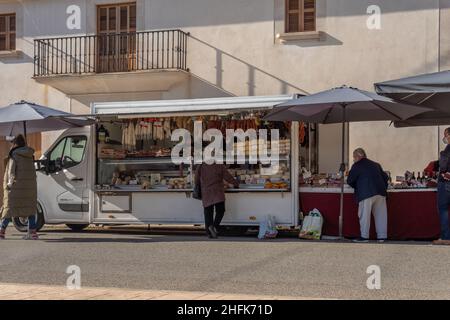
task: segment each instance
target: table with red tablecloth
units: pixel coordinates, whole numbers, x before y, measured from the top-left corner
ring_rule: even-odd
[[[437,194],[435,189],[412,189],[410,190],[390,190],[387,197],[388,219],[388,237],[393,240],[432,239],[439,238],[440,232],[439,220],[437,208]],[[307,213],[316,207],[324,217],[324,222],[322,234],[330,236],[339,236],[340,189],[336,188],[300,188],[300,207],[303,212]],[[358,205],[356,201],[352,190],[346,189],[344,196],[343,236],[349,238],[360,237],[360,232],[358,214]],[[372,239],[376,239],[375,227],[373,217],[372,218],[370,235]]]

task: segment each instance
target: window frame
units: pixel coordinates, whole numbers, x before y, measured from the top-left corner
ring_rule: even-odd
[[[102,5],[97,5],[96,13],[98,42],[97,47],[97,62],[96,73],[131,71],[136,69],[136,49],[138,16],[136,0],[128,2]],[[126,26],[123,25],[122,17],[121,13],[124,8],[126,12]],[[114,12],[114,27],[110,25],[112,12]],[[104,26],[102,26],[102,17],[106,20]]]
[[[298,1],[298,9],[294,10],[290,10],[290,2],[294,0],[291,0],[285,0],[285,33],[313,32],[317,31],[317,26],[316,22],[317,18],[317,0],[311,0],[314,1],[314,8],[310,9],[305,9],[305,0],[296,0],[294,1]],[[314,26],[312,30],[305,30],[305,15],[308,13],[314,13]],[[294,31],[289,29],[290,24],[289,21],[289,16],[292,14],[298,14],[298,30]]]
[[[54,166],[54,170],[51,170],[50,173],[55,173],[65,169],[69,169],[75,167],[79,165],[84,161],[87,148],[88,144],[88,137],[85,135],[69,135],[71,136],[66,136],[61,138],[48,153],[46,157],[47,157],[48,167],[50,164],[50,162],[55,162]],[[71,139],[75,139],[78,138],[85,141],[86,141],[81,159],[81,161],[72,165],[68,166],[64,165],[63,157],[65,153],[67,146],[68,140]],[[60,167],[58,167],[56,163],[58,158],[54,159],[56,160],[51,160],[52,155],[53,153],[59,145],[64,142],[64,146],[62,149],[60,160]]]
[[[17,18],[16,13],[0,13],[0,17],[5,17],[5,31],[0,31],[0,35],[5,37],[5,49],[0,49],[0,52],[9,51],[16,51],[17,47]],[[11,17],[14,17],[14,31],[10,31],[11,24],[10,19],[11,21]],[[14,36],[14,47],[11,47],[11,36]]]
[[[125,33],[133,33],[137,31],[137,1],[132,1],[128,2],[113,4],[101,5],[97,5],[97,34],[100,35],[116,34]],[[122,8],[127,8],[127,26],[125,29],[121,28],[121,16],[120,16]],[[101,30],[101,10],[106,8],[106,30]],[[112,29],[111,29],[109,24],[110,20],[109,10],[114,8],[115,14],[115,22],[116,26]],[[135,8],[135,25],[133,28],[130,24],[131,20],[131,7]]]

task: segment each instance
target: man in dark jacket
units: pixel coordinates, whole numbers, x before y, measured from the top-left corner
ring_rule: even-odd
[[[450,245],[450,236],[449,217],[448,208],[450,204],[450,128],[447,128],[444,132],[443,142],[447,145],[444,151],[441,152],[439,162],[438,192],[438,207],[441,229],[441,236],[439,240],[434,241],[434,244],[439,244]]]
[[[388,182],[388,176],[383,170],[380,164],[368,159],[366,153],[362,148],[358,148],[353,152],[354,164],[350,170],[347,182],[351,187],[355,189],[355,193],[359,206],[358,214],[360,221],[361,237],[354,242],[368,242],[370,229],[371,215],[373,213],[375,220],[378,242],[384,242],[387,238],[387,208],[386,201]]]

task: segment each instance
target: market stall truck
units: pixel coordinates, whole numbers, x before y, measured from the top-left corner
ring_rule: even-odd
[[[160,157],[138,150],[125,156],[115,157],[105,151],[120,150],[119,143],[113,144],[114,138],[123,139],[124,124],[145,118],[160,119],[171,119],[172,123],[183,123],[179,118],[223,114],[226,118],[241,119],[243,112],[247,115],[255,111],[268,110],[275,104],[287,101],[291,96],[224,98],[146,102],[137,106],[135,101],[132,109],[124,102],[117,104],[100,103],[92,105],[92,112],[97,116],[97,125],[66,130],[44,154],[39,163],[37,172],[38,188],[38,199],[37,218],[39,229],[45,224],[65,224],[75,231],[82,230],[91,224],[106,225],[130,225],[134,224],[157,225],[202,225],[204,221],[202,203],[192,197],[194,168],[193,162],[175,166],[170,157]],[[247,164],[233,167],[233,175],[241,174],[244,180],[246,173],[253,174],[247,182],[241,181],[240,189],[228,189],[226,195],[226,212],[222,225],[244,228],[257,226],[270,215],[275,217],[277,225],[288,227],[298,227],[298,123],[291,123],[285,142],[289,143],[289,153],[280,157],[286,181],[279,185],[280,176],[273,184],[279,187],[271,188],[260,184],[257,178],[261,178],[260,172]],[[15,219],[16,229],[26,231],[27,220]],[[111,139],[99,141],[99,126],[106,130]],[[149,178],[147,188],[142,181],[143,177]],[[123,177],[124,172],[133,177]],[[115,184],[111,183],[111,179],[116,179]],[[164,145],[164,141],[155,145]]]

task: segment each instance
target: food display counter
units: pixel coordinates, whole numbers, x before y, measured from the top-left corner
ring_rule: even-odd
[[[183,155],[183,162],[179,164],[172,159],[172,151],[180,141],[172,141],[172,133],[179,128],[187,131],[193,147],[199,122],[201,131],[200,139],[209,144],[202,135],[211,128],[226,137],[229,129],[248,135],[243,140],[235,135],[230,145],[234,153],[232,164],[228,160],[229,140],[223,139],[223,149],[228,170],[239,183],[239,188],[233,189],[231,185],[224,185],[227,195],[224,225],[257,225],[271,214],[276,217],[277,224],[290,227],[298,226],[298,160],[299,123],[262,121],[263,117],[274,104],[287,101],[291,96],[280,97],[184,100],[167,102],[167,107],[160,108],[161,101],[142,102],[143,107],[129,108],[126,103],[99,103],[92,106],[97,118],[95,129],[95,162],[94,202],[96,206],[94,221],[103,223],[202,224],[204,219],[201,201],[192,198],[196,165],[195,154]],[[271,160],[274,142],[280,152],[276,168],[273,172]],[[262,142],[267,142],[266,154],[256,153],[257,158],[252,157]],[[278,133],[275,138],[270,134],[275,129]],[[251,136],[251,130],[256,131],[256,136]]]
[[[440,232],[440,228],[437,207],[437,196],[436,189],[430,188],[417,188],[413,189],[392,189],[388,190],[387,202],[388,216],[388,235],[389,239],[398,240],[425,240],[439,238]],[[340,188],[302,187],[299,188],[300,196],[300,209],[306,213],[315,208],[321,212],[324,218],[323,234],[331,236],[339,236],[339,218]],[[343,237],[355,238],[360,236],[360,232],[358,214],[358,205],[355,199],[353,189],[346,187],[344,197],[343,232]],[[371,239],[376,239],[375,226],[374,221],[372,216],[371,228],[370,235]]]

